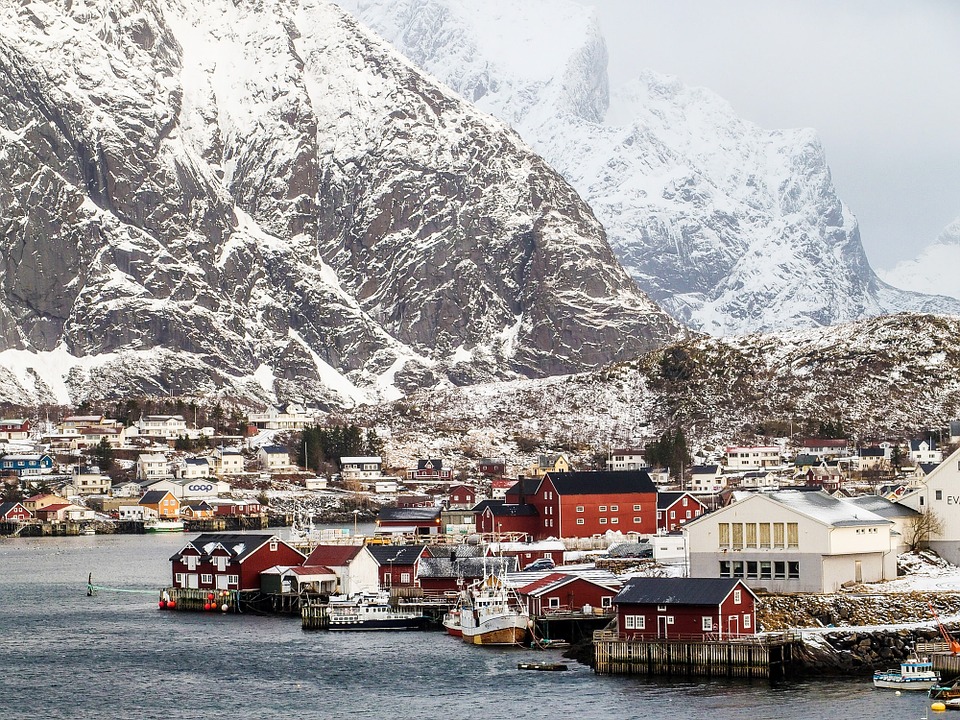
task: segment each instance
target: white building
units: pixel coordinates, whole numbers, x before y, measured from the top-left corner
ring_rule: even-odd
[[[236,475],[242,475],[245,471],[243,455],[239,451],[232,449],[217,449],[214,454],[213,458],[214,464],[214,473],[219,476]]]
[[[942,451],[936,448],[936,444],[931,440],[911,440],[909,444],[910,449],[909,454],[910,458],[914,463],[921,464],[941,463],[943,459]]]
[[[138,456],[137,463],[137,478],[141,480],[146,480],[157,479],[171,476],[166,455],[159,453],[153,453],[151,454],[143,453]]]
[[[763,468],[780,466],[783,462],[781,450],[778,446],[735,446],[725,448],[725,464],[731,471],[748,470],[754,470]]]
[[[764,588],[772,592],[836,592],[846,582],[874,582],[896,578],[896,550],[899,540],[892,533],[893,523],[870,511],[820,492],[782,491],[753,494],[728,506],[687,523],[683,529],[687,537],[690,577],[740,577],[752,588]]]
[[[260,448],[258,452],[258,460],[260,468],[266,472],[283,471],[291,469],[292,465],[290,461],[289,452],[286,447],[275,445],[267,445]]]
[[[76,495],[86,496],[89,495],[106,495],[110,493],[112,481],[109,476],[101,474],[98,467],[91,467],[73,468],[72,477],[70,483],[74,489]]]
[[[309,425],[313,425],[316,421],[317,411],[309,409],[298,403],[290,403],[283,405],[271,406],[263,412],[248,414],[248,423],[260,429],[300,430]]]
[[[171,440],[188,435],[187,425],[182,415],[148,415],[140,418],[136,425],[140,437],[157,438],[162,438],[166,440]]]
[[[910,490],[900,498],[899,502],[921,513],[933,512],[940,521],[943,529],[929,540],[929,547],[953,564],[960,564],[960,450],[957,450],[925,476],[914,481],[920,484],[918,488]]]
[[[207,458],[184,458],[180,465],[180,477],[185,480],[190,480],[204,478],[209,478],[211,475],[211,468]]]
[[[614,449],[606,463],[607,470],[614,471],[620,471],[644,469],[646,466],[643,455],[643,449],[623,448],[625,449]]]
[[[698,493],[717,493],[723,490],[726,484],[721,465],[698,465],[690,468],[690,479],[687,487],[691,492]]]
[[[380,456],[366,456],[362,457],[340,457],[341,473],[342,479],[346,481],[350,480],[366,482],[374,482],[382,478],[382,460]]]

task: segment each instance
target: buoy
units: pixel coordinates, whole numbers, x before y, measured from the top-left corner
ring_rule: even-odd
[[[168,609],[174,609],[176,606],[176,601],[172,600],[169,600],[167,604]]]
[[[204,604],[204,609],[205,611],[209,611],[211,608],[211,604],[208,602]]]
[[[931,710],[937,712],[946,711],[946,705],[942,702],[934,702],[931,706]]]
[[[163,600],[160,600],[158,604],[159,608],[161,608],[162,609],[167,607],[167,602]]]
[[[895,692],[895,696],[899,697],[901,695],[901,691],[897,690]]]
[[[216,598],[215,597],[214,593],[209,593],[207,597],[208,600],[212,601]]]
[[[221,608],[222,612],[227,612],[228,608],[228,604],[224,603]]]

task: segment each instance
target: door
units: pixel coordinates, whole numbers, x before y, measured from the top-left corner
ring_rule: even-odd
[[[199,575],[195,573],[191,573],[186,576],[187,583],[186,587],[195,589],[199,588]]]
[[[667,638],[668,632],[668,616],[662,615],[657,617],[657,633],[658,638]]]
[[[857,583],[862,583],[862,562],[859,560],[855,560],[855,579]]]
[[[227,575],[219,575],[219,573],[216,577],[216,585],[217,589],[224,590],[229,588]]]
[[[739,636],[740,632],[739,621],[739,615],[732,615],[728,617],[728,636],[732,637]]]

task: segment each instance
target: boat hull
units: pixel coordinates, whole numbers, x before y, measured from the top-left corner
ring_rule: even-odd
[[[461,626],[462,639],[468,643],[478,645],[517,645],[526,643],[528,628],[527,616],[515,614],[506,614],[487,618],[478,625],[473,627],[465,625]]]
[[[381,631],[386,630],[420,630],[425,628],[425,619],[421,617],[414,618],[383,619],[352,621],[337,621],[331,620],[328,626],[329,630],[348,630],[352,631],[375,630]]]
[[[460,622],[460,615],[458,611],[454,613],[448,613],[443,619],[442,624],[447,634],[453,637],[462,638],[462,628]]]
[[[938,676],[910,678],[903,678],[896,674],[888,674],[880,673],[874,675],[873,682],[874,686],[878,688],[882,688],[904,690],[929,691],[938,681]]]
[[[144,531],[148,533],[182,532],[184,531],[184,524],[181,522],[169,522],[161,521],[159,522],[145,524]]]

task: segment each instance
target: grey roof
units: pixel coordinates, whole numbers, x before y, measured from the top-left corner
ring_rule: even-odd
[[[507,489],[505,494],[508,496],[522,493],[526,496],[534,495],[537,491],[542,479],[538,477],[520,478],[514,485]]]
[[[159,503],[169,492],[165,490],[149,490],[139,499],[139,504],[144,505]]]
[[[545,477],[549,478],[559,495],[608,494],[647,493],[656,493],[657,489],[647,472],[638,470],[627,471],[569,472],[563,473],[548,473]]]
[[[278,445],[265,445],[261,446],[260,450],[268,454],[279,454],[288,453],[288,449],[286,447]]]
[[[378,513],[378,521],[401,521],[403,522],[422,521],[434,522],[440,515],[441,507],[382,507]]]
[[[277,536],[272,534],[238,533],[204,533],[191,541],[177,553],[170,558],[171,561],[180,559],[181,553],[191,546],[200,552],[202,563],[218,546],[228,550],[232,561],[242,562],[251,554]]]
[[[924,475],[924,476],[928,475],[943,463],[930,462],[932,463],[917,463]]]
[[[423,553],[425,545],[371,545],[367,546],[370,552],[381,566],[393,564],[400,565],[413,565],[416,561]]]
[[[796,490],[782,490],[763,495],[791,508],[800,513],[831,526],[848,526],[869,525],[881,523],[889,524],[888,520],[864,508],[860,508],[847,502],[820,491],[812,492],[804,492]]]
[[[911,517],[920,515],[919,511],[898,503],[893,502],[884,497],[877,495],[865,495],[845,499],[845,502],[854,504],[882,517],[889,518]]]
[[[884,448],[877,446],[872,446],[870,447],[863,447],[858,450],[858,455],[861,457],[885,457],[885,452]]]
[[[428,463],[430,468],[438,471],[442,469],[443,465],[443,459],[435,459],[429,458],[427,459],[419,459],[417,469],[422,470],[427,469]]]
[[[658,491],[657,500],[657,510],[663,510],[667,509],[674,504],[680,499],[685,496],[689,496],[695,502],[699,504],[701,502],[688,492],[684,491],[676,491],[666,492]]]
[[[486,552],[486,547],[479,545],[472,545],[461,543],[453,546],[443,545],[428,545],[424,556],[435,557],[452,558],[450,559],[473,557],[483,557]]]
[[[626,584],[614,599],[612,603],[704,605],[718,606],[738,584],[750,592],[737,578],[661,578],[635,577],[627,580]]]
[[[690,470],[691,474],[696,474],[700,475],[704,474],[715,475],[720,465],[697,465],[691,467]]]
[[[453,559],[446,557],[423,557],[420,562],[417,574],[418,578],[481,578],[489,574],[500,574],[517,571],[517,559],[513,557],[494,557],[484,558],[480,557]]]

